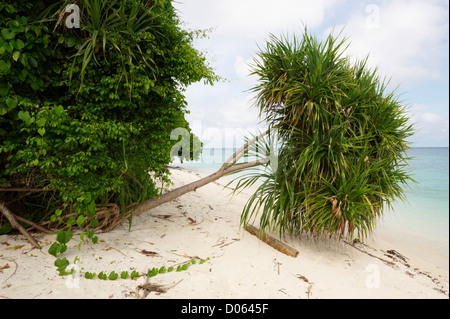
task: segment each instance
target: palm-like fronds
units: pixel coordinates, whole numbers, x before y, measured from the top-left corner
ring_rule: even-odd
[[[261,175],[265,179],[248,201],[242,215],[242,224],[248,223],[253,216],[260,212],[260,228],[278,229],[281,233],[285,231],[296,231],[329,236],[336,234],[340,237],[347,234],[351,237],[356,233],[361,239],[373,231],[377,218],[382,215],[384,208],[398,198],[403,199],[403,188],[411,178],[408,171],[406,152],[408,148],[407,138],[413,134],[413,127],[409,125],[404,106],[398,101],[393,93],[385,94],[386,84],[377,76],[377,71],[366,69],[366,59],[352,65],[344,55],[346,39],[339,41],[331,35],[322,44],[306,32],[301,40],[271,37],[265,49],[260,51],[254,66],[253,74],[259,77],[259,84],[252,89],[256,94],[256,104],[262,117],[270,127],[277,127],[280,138],[277,169]],[[257,176],[251,174],[237,188],[247,187]]]
[[[122,74],[128,84],[132,86],[133,69],[141,64],[145,65],[149,71],[150,78],[154,81],[157,70],[155,62],[141,49],[140,41],[149,41],[149,32],[157,35],[159,26],[155,21],[158,15],[154,7],[161,5],[159,0],[150,5],[141,0],[134,1],[114,0],[80,0],[76,3],[80,6],[81,24],[81,31],[71,30],[74,36],[81,38],[77,53],[75,54],[70,72],[70,80],[75,70],[79,69],[80,84],[83,84],[86,68],[93,59],[97,63],[97,56],[99,50],[105,57],[108,50],[117,50],[122,58]],[[60,25],[67,5],[73,1],[65,0],[57,13],[60,17],[56,25]],[[75,68],[77,64],[81,64],[81,68]]]

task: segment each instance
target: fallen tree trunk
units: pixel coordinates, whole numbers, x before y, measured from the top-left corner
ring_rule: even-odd
[[[245,153],[249,146],[263,136],[268,134],[270,131],[266,131],[245,144],[239,149],[228,159],[224,163],[218,171],[197,181],[191,183],[175,189],[159,196],[146,201],[135,207],[130,210],[126,217],[137,216],[145,212],[163,204],[171,201],[189,192],[193,191],[214,181],[228,174],[244,169],[268,163],[268,158],[247,163],[235,164]]]
[[[123,223],[123,221],[133,216],[137,216],[156,207],[173,200],[187,193],[191,192],[216,180],[226,175],[237,171],[256,166],[269,163],[269,158],[258,160],[252,162],[236,164],[239,159],[244,155],[250,145],[254,143],[260,138],[268,134],[269,130],[248,141],[230,157],[226,160],[218,171],[210,175],[188,184],[170,191],[159,196],[148,200],[140,204],[134,203],[127,207],[125,215],[122,215],[119,208],[115,204],[111,211],[111,207],[107,208],[102,207],[98,210],[93,218],[105,217],[96,229],[101,228],[107,231],[114,229]],[[21,226],[18,220],[27,224],[41,231],[49,233],[52,232],[42,226],[50,224],[50,220],[38,225],[14,214],[9,210],[3,202],[0,202],[0,210],[7,218],[12,226],[23,234],[34,247],[38,247],[38,245],[31,235]],[[21,191],[21,189],[6,188],[8,189],[0,189],[0,191]],[[26,191],[51,191],[44,189],[26,189]],[[79,213],[73,213],[64,217],[76,216]]]
[[[257,161],[251,162],[238,165],[227,168],[224,171],[220,170],[214,173],[199,180],[175,189],[159,196],[146,201],[139,205],[133,213],[134,216],[140,215],[140,214],[163,204],[171,201],[189,192],[193,191],[214,181],[215,181],[223,176],[242,169],[257,166],[268,162],[265,160],[259,160]]]

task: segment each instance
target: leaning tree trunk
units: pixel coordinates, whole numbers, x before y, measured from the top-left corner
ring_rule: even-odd
[[[130,204],[124,217],[115,221],[108,227],[110,230],[120,225],[124,220],[141,214],[145,212],[177,198],[189,192],[193,191],[214,181],[228,174],[244,169],[268,163],[269,162],[268,158],[247,163],[237,164],[236,163],[245,153],[250,145],[254,143],[263,136],[267,135],[270,131],[267,131],[249,141],[239,149],[228,159],[224,163],[218,171],[199,180],[183,186],[163,194],[161,196],[150,199],[140,204]],[[40,247],[34,239],[20,224],[18,220],[42,231],[49,232],[49,231],[42,227],[15,214],[9,210],[5,203],[0,202],[0,211],[9,221],[12,227],[20,231],[34,247]],[[37,190],[33,189],[27,191],[50,191],[48,190]],[[0,189],[6,191],[16,190],[14,189]]]
[[[34,239],[22,226],[17,220],[16,217],[3,202],[0,202],[0,212],[7,218],[10,223],[12,227],[20,231],[27,239],[31,244],[33,247],[38,248],[39,246],[37,242]]]
[[[268,163],[268,159],[257,160],[249,163],[235,164],[242,157],[249,146],[263,136],[268,134],[269,131],[266,131],[245,144],[239,149],[228,159],[224,163],[218,171],[199,180],[175,189],[159,196],[148,200],[142,203],[127,214],[127,217],[140,215],[140,214],[163,204],[171,201],[189,192],[194,191],[199,188],[217,180],[222,177],[233,172],[252,167]]]

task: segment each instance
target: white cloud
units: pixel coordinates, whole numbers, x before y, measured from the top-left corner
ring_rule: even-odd
[[[252,102],[252,95],[248,95],[244,97],[234,97],[227,101],[226,105],[219,110],[219,115],[220,119],[218,123],[219,125],[227,127],[255,127],[258,122],[258,112],[255,108],[251,108]]]
[[[416,88],[423,88],[414,96],[421,101],[439,101],[440,105],[415,106],[413,118],[419,130],[415,138],[426,146],[430,143],[448,145],[448,114],[441,110],[443,105],[447,110],[448,96],[442,96],[442,83],[448,75],[448,2],[444,0],[373,0],[374,3],[339,0],[281,0],[276,2],[265,0],[180,0],[174,4],[179,10],[181,20],[187,22],[187,27],[204,29],[215,27],[209,39],[199,40],[195,43],[198,49],[206,51],[206,55],[219,75],[227,78],[230,82],[218,83],[213,87],[204,86],[200,84],[192,86],[186,92],[191,113],[187,118],[191,124],[196,121],[209,135],[218,136],[218,132],[224,137],[213,141],[227,140],[226,136],[236,128],[251,128],[256,126],[259,120],[257,111],[251,108],[252,102],[245,92],[256,84],[256,78],[249,77],[250,69],[248,64],[252,63],[257,49],[256,44],[264,45],[269,32],[278,36],[282,33],[299,34],[303,31],[304,24],[315,34],[327,28],[325,34],[329,33],[333,23],[343,24],[334,26],[335,33],[345,26],[343,35],[349,36],[350,45],[349,52],[361,58],[370,53],[369,66],[379,66],[381,75],[392,77],[391,85],[396,86],[400,83],[400,91],[417,92]],[[435,82],[440,87],[431,87]]]
[[[238,36],[250,36],[254,38],[260,35],[264,35],[268,32],[276,32],[282,29],[287,30],[291,30],[293,26],[298,27],[304,23],[311,27],[316,27],[323,23],[326,13],[341,1],[337,0],[318,0],[314,1],[304,0],[285,0],[276,2],[269,0],[185,0],[175,5],[187,19],[188,24],[194,28],[204,28],[217,27],[216,32],[220,34],[232,34]]]
[[[254,59],[257,57],[252,57],[248,59],[244,59],[241,55],[237,55],[234,62],[233,67],[234,72],[238,77],[239,80],[243,81],[243,84],[249,88],[251,88],[257,85],[258,77],[254,75],[251,75],[252,69],[252,65],[254,65]]]
[[[213,87],[204,86],[199,84],[193,85],[186,91],[186,95],[189,102],[189,110],[192,112],[186,116],[194,133],[205,143],[205,147],[240,147],[244,140],[243,136],[249,136],[248,132],[256,132],[259,126],[258,110],[251,107],[253,103],[252,98],[252,94],[244,94],[240,92],[235,92],[235,87],[229,83],[220,83]]]
[[[434,112],[433,108],[429,106],[416,104],[411,107],[409,111],[411,121],[417,131],[415,139],[422,142],[423,141],[428,143],[442,144],[442,142],[448,145],[449,133],[449,116],[440,114]]]
[[[238,55],[237,57],[236,55],[235,61],[233,65],[234,71],[238,77],[242,79],[248,77],[250,73],[250,69],[248,63],[250,62],[249,60],[245,60],[242,56]]]
[[[362,58],[370,53],[369,62],[372,67],[378,66],[382,75],[391,77],[394,85],[400,84],[410,86],[422,81],[439,79],[442,75],[442,58],[448,58],[448,2],[444,1],[390,0],[392,1],[384,1],[379,5],[370,5],[366,7],[367,11],[359,11],[354,13],[346,24],[338,26],[337,31],[344,27],[344,34],[349,36],[351,44],[348,51],[353,55]]]

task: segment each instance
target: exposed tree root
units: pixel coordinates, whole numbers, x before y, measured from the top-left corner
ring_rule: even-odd
[[[20,224],[17,220],[16,215],[10,211],[6,205],[5,206],[4,202],[0,202],[0,210],[3,214],[8,220],[13,228],[19,230],[27,239],[33,247],[38,248],[39,248],[39,245],[35,240]]]

